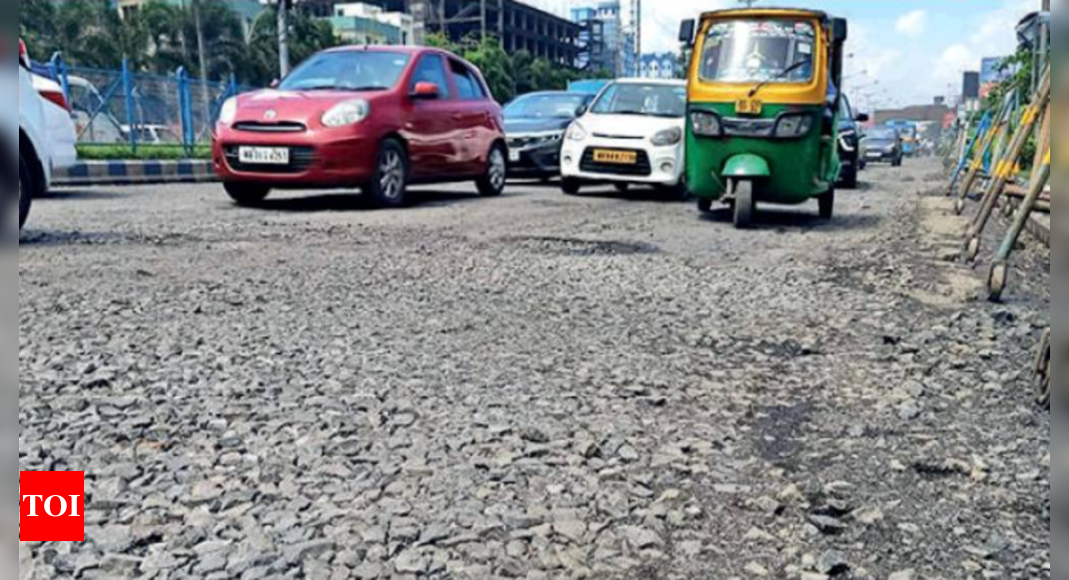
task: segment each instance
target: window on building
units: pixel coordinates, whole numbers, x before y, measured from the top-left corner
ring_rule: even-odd
[[[480,100],[485,98],[486,96],[481,83],[473,71],[468,67],[456,61],[450,61],[451,72],[458,91],[459,98],[463,100]]]
[[[441,57],[436,55],[428,55],[423,57],[419,63],[417,68],[413,75],[411,90],[414,90],[416,84],[423,82],[433,83],[439,87],[440,98],[445,99],[450,98],[450,86],[447,79]]]

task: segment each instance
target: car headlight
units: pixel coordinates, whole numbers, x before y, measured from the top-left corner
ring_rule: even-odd
[[[323,125],[330,128],[335,128],[347,126],[359,123],[365,120],[370,115],[370,105],[366,100],[360,99],[349,100],[338,104],[323,114],[322,121]]]
[[[851,152],[855,151],[855,147],[851,143],[850,139],[856,135],[856,131],[851,130],[840,133],[839,138],[839,142],[840,146],[844,151]]]
[[[661,131],[652,138],[652,144],[659,147],[675,145],[679,143],[682,139],[682,131],[677,128],[673,128]]]
[[[574,122],[569,128],[567,132],[567,139],[574,141],[582,141],[586,139],[588,135],[585,129],[577,122]]]
[[[225,125],[231,124],[236,119],[238,108],[238,101],[236,97],[232,97],[225,101],[220,110],[218,122]]]
[[[720,119],[716,114],[710,112],[696,111],[691,113],[690,118],[692,129],[695,135],[706,137],[718,137],[722,136],[722,125]]]
[[[810,132],[813,126],[813,117],[810,115],[788,115],[780,118],[776,125],[774,136],[778,138],[796,138],[805,136]]]

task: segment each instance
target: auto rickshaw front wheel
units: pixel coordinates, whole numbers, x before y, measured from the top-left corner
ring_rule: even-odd
[[[754,192],[753,181],[749,180],[739,180],[732,183],[734,203],[734,224],[737,229],[746,229],[751,228],[756,210],[756,206],[754,198]]]
[[[818,198],[820,219],[829,220],[833,218],[836,198],[836,190],[833,188]]]

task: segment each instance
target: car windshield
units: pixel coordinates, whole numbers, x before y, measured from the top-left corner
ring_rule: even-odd
[[[897,138],[897,134],[894,130],[888,129],[875,129],[870,131],[867,136],[870,140],[885,141],[892,141]]]
[[[561,119],[570,119],[575,117],[581,107],[585,104],[587,97],[583,95],[559,94],[536,94],[521,97],[509,104],[505,109],[505,115],[510,118]]]
[[[703,80],[710,82],[743,83],[775,81],[785,83],[808,83],[813,79],[815,67],[816,30],[812,22],[799,20],[738,20],[726,22],[715,22],[709,27],[703,49],[700,73]]]
[[[590,111],[596,114],[607,115],[631,115],[678,118],[686,115],[686,87],[658,84],[617,83],[608,87],[601,95]]]
[[[387,90],[394,87],[398,82],[410,60],[408,55],[390,52],[339,51],[319,53],[303,63],[280,84],[279,89],[289,91],[328,90],[359,91]]]

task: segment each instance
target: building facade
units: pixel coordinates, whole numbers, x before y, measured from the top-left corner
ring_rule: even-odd
[[[398,12],[386,12],[380,7],[364,3],[352,3],[334,5],[334,16],[327,17],[333,29],[340,39],[349,44],[384,45],[414,45],[414,18],[409,14]]]

